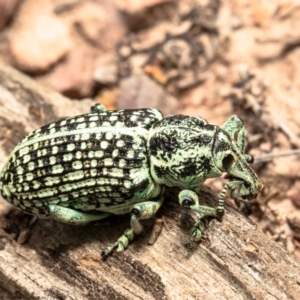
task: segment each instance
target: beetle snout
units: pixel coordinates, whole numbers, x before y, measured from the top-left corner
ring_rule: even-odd
[[[259,180],[256,174],[245,160],[241,159],[238,159],[228,170],[228,177],[230,181],[237,181],[239,182],[236,187],[236,191],[238,195],[239,194],[242,199],[255,199],[261,190],[263,186]]]
[[[230,176],[230,180],[233,184],[232,188],[232,192],[233,198],[237,197],[246,200],[250,200],[255,199],[261,190],[263,186],[256,176],[250,177],[249,181],[249,176],[245,178],[245,179],[240,176],[239,177],[235,176]]]
[[[244,199],[256,199],[261,190],[263,186],[261,182],[257,179],[259,178],[253,178],[254,180],[250,183],[245,183],[244,186],[243,190],[241,194],[241,197]]]

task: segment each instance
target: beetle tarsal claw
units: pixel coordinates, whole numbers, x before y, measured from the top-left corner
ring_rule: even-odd
[[[112,252],[117,246],[117,243],[113,244],[107,247],[102,251],[101,255],[103,259],[106,259]]]
[[[193,244],[194,240],[192,239],[190,239],[185,245],[186,248],[191,249],[193,248]]]
[[[193,243],[198,241],[200,240],[205,229],[205,221],[201,218],[193,227],[190,231],[190,237],[189,241],[185,244],[186,247],[190,249],[193,247]]]

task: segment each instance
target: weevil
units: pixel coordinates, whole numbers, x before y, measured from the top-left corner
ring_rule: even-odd
[[[224,203],[225,193],[229,190],[233,199],[237,202],[256,198],[262,186],[257,176],[248,164],[253,161],[253,157],[244,153],[246,140],[244,124],[238,116],[232,116],[220,127],[210,124],[201,117],[178,115],[171,115],[164,118],[158,109],[108,110],[101,104],[92,107],[90,113],[60,120],[40,128],[25,137],[12,152],[0,175],[0,192],[6,200],[27,213],[72,224],[84,224],[114,215],[130,214],[130,226],[118,240],[103,251],[102,255],[106,257],[113,251],[122,252],[135,235],[140,234],[143,228],[140,220],[154,216],[163,203],[165,187],[178,187],[183,190],[179,193],[179,202],[183,207],[199,212],[201,216],[191,230],[187,246],[192,247],[194,241],[199,241],[205,228],[205,218],[209,217],[221,219],[224,212]],[[220,176],[225,171],[229,179],[219,195],[217,208],[201,205],[196,193],[206,179]]]

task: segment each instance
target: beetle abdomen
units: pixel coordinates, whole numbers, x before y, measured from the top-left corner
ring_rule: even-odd
[[[101,209],[100,205],[111,206],[125,202],[130,199],[134,198],[135,193],[145,190],[146,195],[150,193],[147,189],[151,180],[149,173],[147,148],[146,148],[148,132],[145,127],[134,128],[134,122],[140,118],[140,123],[144,118],[146,126],[151,110],[145,110],[142,118],[141,113],[125,114],[121,111],[97,114],[89,114],[59,121],[43,127],[37,130],[25,138],[14,150],[1,175],[2,186],[1,191],[4,197],[15,205],[27,211],[36,213],[38,207],[45,207],[45,204],[53,203],[68,207],[86,210]],[[131,123],[131,128],[127,126]],[[123,123],[127,127],[122,127]],[[98,126],[101,122],[102,126]]]

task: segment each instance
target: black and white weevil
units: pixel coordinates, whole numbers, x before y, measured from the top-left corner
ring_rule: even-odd
[[[200,117],[173,115],[164,118],[158,109],[106,110],[103,105],[94,105],[90,113],[61,120],[42,127],[25,137],[12,152],[0,175],[0,192],[6,200],[26,212],[37,216],[74,224],[83,224],[93,221],[103,219],[111,215],[131,214],[131,225],[118,240],[103,251],[102,255],[106,258],[114,249],[118,252],[123,251],[134,237],[142,231],[140,220],[152,217],[162,205],[164,197],[164,187],[178,187],[182,189],[179,195],[179,201],[182,206],[198,212],[202,215],[192,229],[190,238],[187,244],[190,248],[194,242],[200,239],[205,227],[204,218],[209,216],[221,218],[224,212],[224,200],[226,192],[230,190],[232,198],[237,202],[255,198],[262,186],[257,176],[248,164],[253,161],[253,157],[244,153],[246,139],[244,124],[238,116],[232,116],[220,127],[210,124]],[[230,179],[224,186],[219,198],[217,208],[200,205],[196,192],[206,179],[220,176],[225,171]]]

